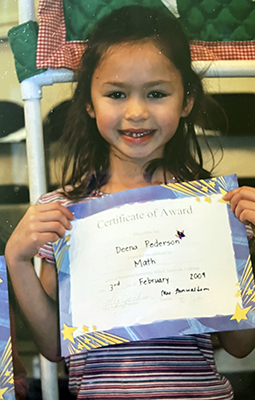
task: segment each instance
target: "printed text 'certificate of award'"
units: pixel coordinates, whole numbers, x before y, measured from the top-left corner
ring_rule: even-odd
[[[237,186],[236,176],[232,175],[223,177],[185,183],[175,183],[125,191],[70,206],[76,218],[71,232],[54,244],[55,253],[59,275],[60,305],[60,323],[62,350],[63,355],[111,344],[162,337],[255,327],[255,291],[251,264],[245,227],[232,213],[228,204],[221,199],[223,195]]]

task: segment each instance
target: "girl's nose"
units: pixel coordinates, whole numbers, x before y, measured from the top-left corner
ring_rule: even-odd
[[[127,120],[131,120],[136,122],[148,119],[149,115],[149,112],[147,107],[146,102],[141,99],[130,99],[127,105],[126,111],[125,113],[125,117]]]

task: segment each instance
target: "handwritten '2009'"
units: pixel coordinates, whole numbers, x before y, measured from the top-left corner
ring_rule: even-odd
[[[206,273],[204,272],[200,272],[202,273],[190,273],[190,280],[194,280],[199,279],[206,278]]]

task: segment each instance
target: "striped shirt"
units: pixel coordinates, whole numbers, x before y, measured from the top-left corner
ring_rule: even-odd
[[[233,399],[233,393],[229,381],[218,373],[214,361],[212,344],[209,334],[182,336],[144,341],[131,342],[124,344],[104,347],[68,356],[66,362],[69,372],[69,388],[71,393],[77,396],[77,399],[127,399],[131,400],[140,399],[195,399],[228,400]],[[99,192],[94,192],[85,199],[73,202],[63,197],[59,190],[42,196],[38,203],[42,204],[57,201],[66,206],[76,203],[88,202],[104,195]],[[51,263],[55,263],[52,245],[49,243],[40,249],[38,255]]]

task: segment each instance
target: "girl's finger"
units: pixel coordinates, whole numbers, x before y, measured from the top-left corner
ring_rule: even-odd
[[[41,213],[46,213],[50,211],[59,211],[63,213],[69,220],[73,220],[74,218],[73,214],[72,213],[69,209],[62,205],[58,202],[53,202],[55,203],[42,204],[38,204],[34,206],[31,207],[32,209],[33,207],[36,209],[38,208]]]
[[[251,222],[254,223],[255,219],[255,202],[253,202],[246,200],[242,200],[240,201],[239,201],[235,208],[235,210],[234,212],[236,217],[246,224]]]
[[[32,225],[43,225],[47,227],[49,223],[54,221],[57,222],[61,223],[64,227],[65,229],[70,230],[72,227],[70,220],[66,216],[62,211],[63,210],[49,210],[51,211],[43,212],[34,212],[36,213],[31,212],[29,216],[29,223]]]
[[[32,229],[37,229],[36,227],[39,225],[45,224],[52,221],[56,221],[61,223],[65,229],[70,230],[72,227],[71,222],[74,218],[73,214],[67,209],[59,204],[56,207],[47,205],[47,208],[40,205],[36,205],[31,207],[26,214],[24,221],[31,225]]]
[[[59,234],[54,231],[51,232],[49,231],[41,233],[36,232],[31,236],[33,245],[34,254],[36,254],[43,245],[47,243],[53,243],[59,240],[60,237]]]
[[[239,220],[245,224],[245,225],[252,224],[251,226],[254,226],[255,224],[255,214],[254,210],[248,210],[246,209],[242,211],[239,216]]]
[[[49,204],[31,206],[27,212],[18,224],[11,236],[8,242],[7,255],[9,262],[14,264],[18,261],[27,261],[36,255],[39,249],[48,242],[54,242],[65,236],[66,230],[72,229],[71,221],[75,219],[70,210],[58,203],[47,203]],[[9,247],[13,251],[8,251]]]
[[[48,233],[46,232],[52,233],[56,233],[58,236],[58,238],[63,238],[65,235],[66,229],[67,229],[61,222],[57,221],[50,221],[49,223],[45,224],[39,224],[36,226],[31,225],[31,232],[35,232],[39,234],[44,233]]]
[[[233,197],[234,194],[238,191],[239,191],[240,188],[236,188],[236,189],[230,191],[223,196],[223,199],[227,201],[228,200]]]
[[[243,187],[235,189],[234,190],[228,193],[224,196],[223,195],[223,200],[231,202],[230,203],[231,209],[234,213],[238,203],[242,200],[247,200],[251,202],[255,202],[255,188],[247,187]]]

